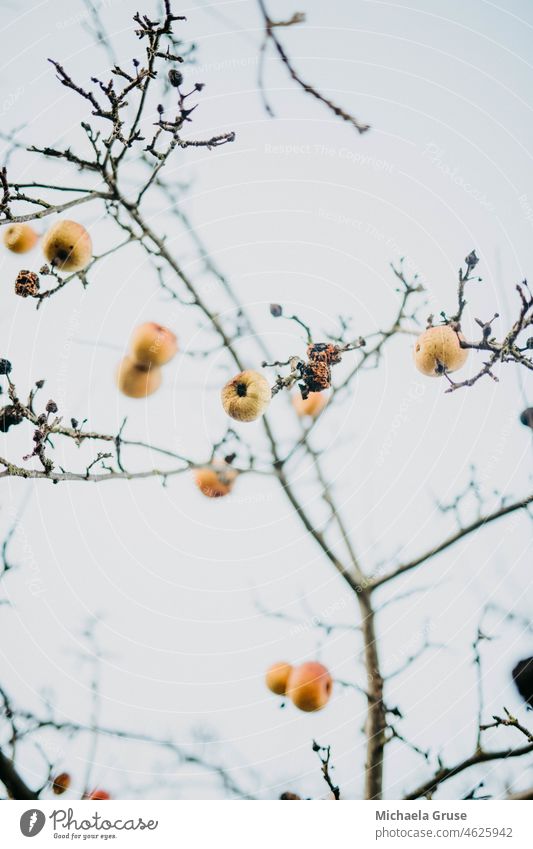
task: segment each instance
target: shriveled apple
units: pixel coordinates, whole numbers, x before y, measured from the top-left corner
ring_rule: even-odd
[[[243,422],[250,422],[262,417],[271,399],[271,389],[265,377],[257,371],[251,370],[246,370],[233,377],[224,387],[221,394],[223,407],[226,413],[235,420]]]

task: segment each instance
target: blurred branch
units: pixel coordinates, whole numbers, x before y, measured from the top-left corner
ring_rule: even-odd
[[[4,785],[9,794],[12,799],[25,800],[33,800],[38,798],[37,794],[29,788],[20,776],[11,760],[6,757],[0,749],[0,780]]]
[[[493,716],[494,722],[480,726],[481,730],[484,731],[492,728],[505,727],[511,727],[515,728],[523,734],[531,744],[533,741],[533,733],[523,725],[504,707],[504,711],[506,715],[505,718],[500,717],[496,715]]]
[[[129,732],[98,724],[97,729],[99,735],[132,743],[147,744],[163,749],[176,756],[182,765],[197,766],[218,776],[225,788],[238,798],[253,799],[251,794],[238,785],[228,768],[185,750],[171,740],[142,733]],[[74,733],[94,735],[95,729],[94,724],[88,725],[67,720],[57,719],[53,716],[42,718],[30,711],[12,709],[17,717],[26,724],[18,730],[18,739],[22,740],[32,737],[39,731],[48,730],[70,734]],[[14,799],[38,799],[38,794],[30,790],[19,777],[11,761],[0,752],[0,780],[12,794]]]
[[[533,787],[531,788],[517,792],[508,794],[506,798],[509,800],[533,800]]]
[[[533,743],[520,748],[495,751],[476,751],[474,754],[450,767],[441,766],[437,771],[432,778],[418,786],[418,787],[403,798],[406,800],[414,800],[425,796],[430,798],[443,783],[470,768],[485,763],[499,760],[504,761],[522,756],[533,752]]]

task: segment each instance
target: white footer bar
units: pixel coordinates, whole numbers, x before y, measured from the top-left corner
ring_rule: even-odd
[[[429,802],[393,802],[379,803],[348,801],[332,804],[322,801],[288,805],[281,802],[221,801],[63,801],[59,799],[32,804],[16,801],[6,801],[0,804],[0,845],[7,848],[72,845],[174,847],[215,849],[219,845],[236,849],[339,849],[346,847],[365,849],[374,845],[379,849],[441,847],[507,847],[515,849],[531,849],[533,842],[532,803],[515,801]]]

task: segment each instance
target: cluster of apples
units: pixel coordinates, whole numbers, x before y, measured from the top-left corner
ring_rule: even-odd
[[[62,772],[52,779],[52,790],[55,795],[62,795],[70,788],[72,780],[70,774],[67,772]],[[111,798],[110,794],[105,790],[96,788],[88,794],[84,794],[83,799],[97,801],[110,800]]]
[[[170,360],[177,351],[176,338],[169,330],[153,323],[147,323],[138,328],[132,341],[131,356],[124,359],[119,370],[119,388],[130,397],[144,397],[156,391],[161,383],[160,367]],[[417,339],[413,351],[416,368],[425,375],[435,377],[454,372],[464,365],[468,357],[468,349],[461,347],[464,337],[459,330],[448,324],[428,328]],[[42,241],[42,250],[47,261],[56,269],[68,272],[80,271],[87,267],[92,257],[92,242],[88,232],[80,223],[64,219],[56,222],[45,234]],[[227,414],[237,421],[250,422],[260,418],[265,412],[271,400],[271,389],[265,377],[256,370],[244,370],[226,383],[222,391],[222,404]],[[39,238],[37,233],[28,223],[13,223],[4,229],[4,245],[16,254],[25,254],[34,248]],[[321,392],[312,392],[305,400],[297,395],[292,396],[297,415],[316,418],[327,403],[327,397]]]
[[[456,371],[464,365],[468,357],[468,349],[461,347],[461,343],[466,341],[460,331],[451,325],[446,324],[427,328],[418,338],[414,347],[414,359],[417,369],[426,376],[436,377]],[[226,383],[221,392],[222,405],[226,413],[237,422],[252,422],[264,415],[272,397],[271,389],[265,377],[257,371],[245,369]],[[311,392],[305,400],[298,394],[293,395],[293,406],[300,417],[308,416],[314,419],[318,417],[328,402],[328,396],[322,392]]]
[[[209,465],[196,469],[194,474],[197,487],[206,496],[212,498],[223,497],[230,494],[239,473],[224,461],[216,460]],[[328,397],[325,393],[311,392],[306,400],[302,399],[300,393],[295,393],[292,397],[293,406],[298,416],[316,419],[328,402]],[[250,398],[255,396],[247,395],[249,405]],[[242,406],[239,411],[242,415]]]
[[[223,393],[224,408],[232,417],[242,421],[250,421],[262,414],[266,408],[265,399],[270,399],[270,388],[265,378],[257,372],[247,371],[239,374],[227,384]],[[226,496],[231,492],[238,474],[226,461],[216,461],[195,471],[195,483],[206,497],[216,498]],[[293,406],[299,417],[317,418],[328,402],[328,397],[325,393],[313,392],[304,400],[299,393],[293,395],[292,400]],[[246,392],[237,388],[240,381]]]
[[[174,357],[178,350],[177,340],[175,334],[167,328],[155,322],[146,322],[135,329],[130,341],[130,352],[119,364],[116,377],[118,387],[123,394],[131,398],[142,398],[153,394],[160,387],[162,380],[162,366],[166,364]]]
[[[289,697],[296,707],[305,712],[311,712],[320,710],[325,706],[331,697],[333,686],[333,680],[327,668],[317,661],[309,661],[297,666],[282,661],[274,664],[267,670],[265,679],[268,689],[276,695]]]
[[[264,376],[255,370],[245,370],[238,374],[225,384],[221,393],[222,404],[226,413],[235,420],[242,422],[250,422],[258,419],[265,413],[272,396],[270,385]],[[311,392],[305,400],[298,393],[293,396],[293,405],[295,410],[300,417],[306,417],[317,418],[328,402],[328,396],[321,392]]]
[[[43,237],[42,248],[46,260],[55,268],[62,271],[71,272],[81,271],[88,266],[92,256],[92,242],[88,231],[80,224],[72,220],[62,219],[53,224]],[[23,254],[33,250],[39,238],[38,233],[29,225],[25,223],[15,223],[5,227],[4,235],[4,244],[11,251],[17,254]]]

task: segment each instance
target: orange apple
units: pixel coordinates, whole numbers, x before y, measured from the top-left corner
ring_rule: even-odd
[[[144,366],[137,363],[130,357],[125,357],[119,365],[116,377],[117,385],[120,391],[125,395],[131,398],[143,398],[155,393],[161,384],[162,378],[161,368],[154,366]]]
[[[265,681],[269,690],[277,695],[285,695],[287,691],[287,686],[288,680],[293,668],[289,663],[283,661],[272,664],[268,669],[265,676]]]
[[[160,366],[165,364],[173,358],[178,349],[176,336],[171,330],[155,322],[147,322],[137,327],[131,338],[131,356],[138,363],[144,365]]]
[[[48,262],[61,271],[73,272],[83,270],[89,263],[92,256],[92,242],[88,231],[79,223],[69,220],[59,220],[47,232],[43,238],[42,248]]]
[[[222,497],[229,494],[232,489],[238,473],[227,463],[218,461],[214,461],[212,465],[196,469],[194,473],[195,481],[197,486],[204,495],[211,498]]]
[[[106,791],[102,789],[94,789],[90,794],[85,797],[87,800],[100,801],[106,800],[110,800],[111,798],[110,794]]]
[[[17,223],[8,225],[4,229],[4,244],[9,250],[17,254],[25,253],[31,250],[35,245],[38,240],[38,235],[31,226],[25,223]]]
[[[327,668],[318,662],[310,661],[292,669],[287,685],[287,693],[296,707],[303,711],[308,712],[320,710],[325,706],[331,696],[333,685],[333,680]]]
[[[309,417],[315,419],[319,416],[328,402],[329,396],[323,392],[310,392],[306,400],[303,399],[300,392],[298,392],[292,395],[292,402],[296,412],[299,417]]]
[[[53,779],[52,784],[52,788],[53,792],[57,795],[61,795],[69,789],[71,782],[71,777],[68,773],[64,772],[58,775]]]

